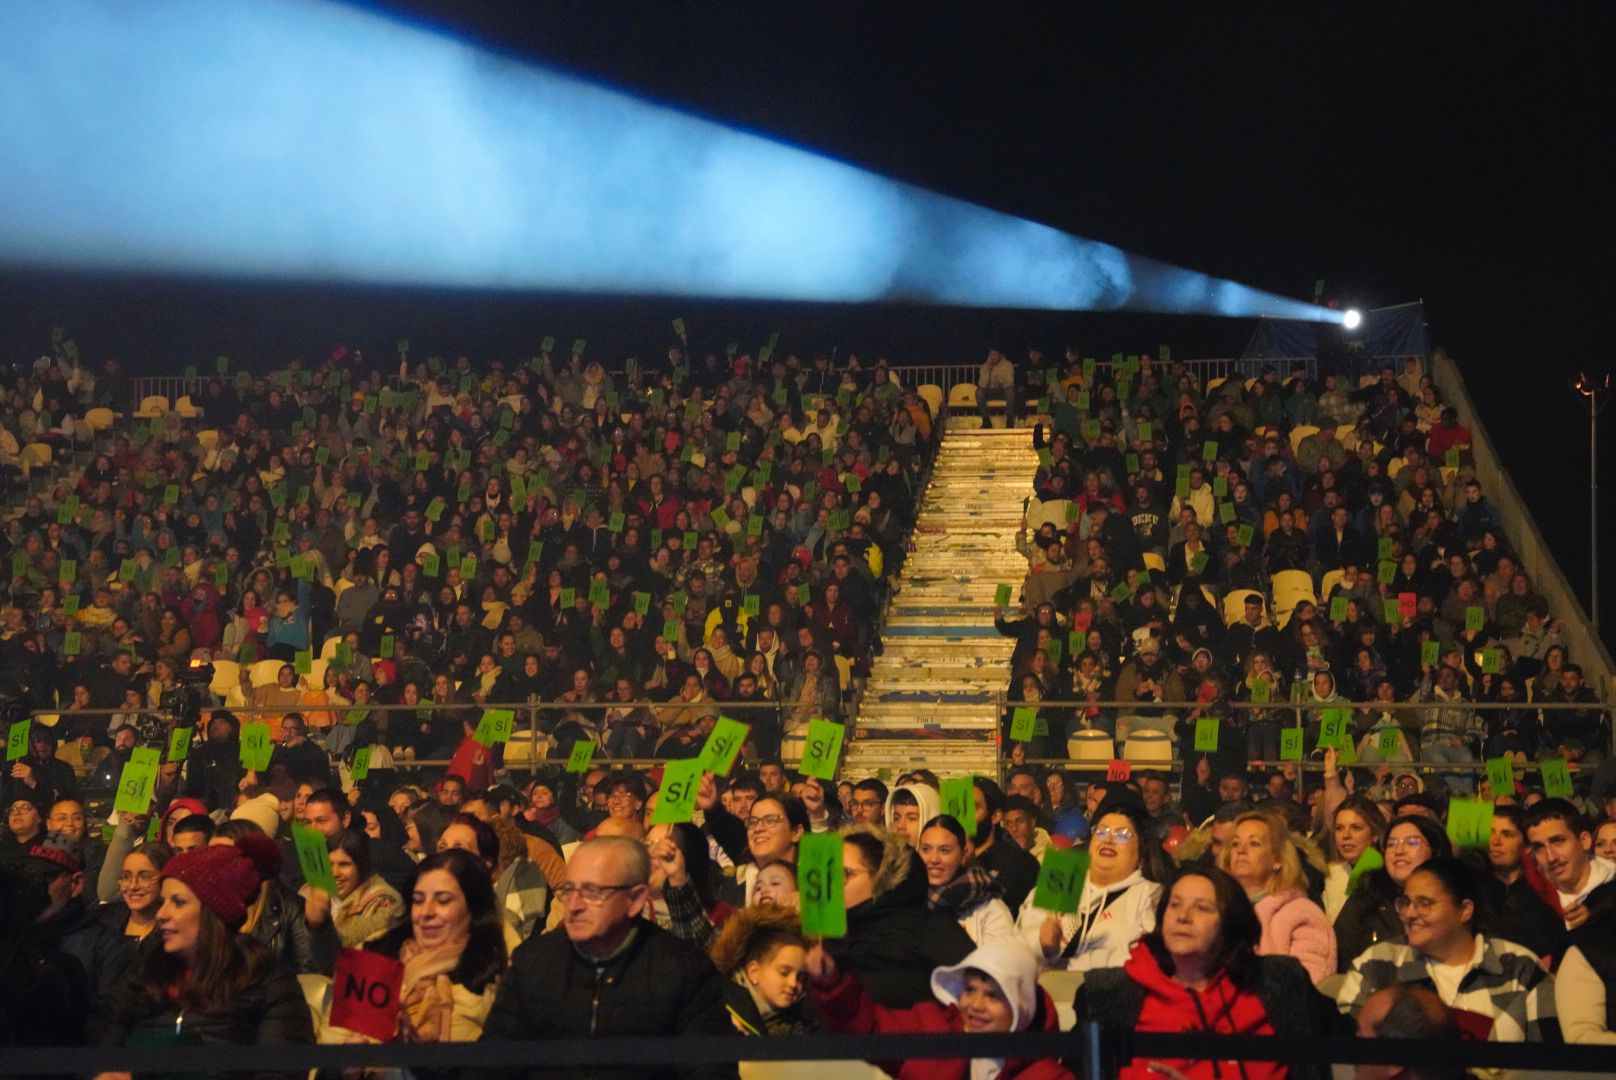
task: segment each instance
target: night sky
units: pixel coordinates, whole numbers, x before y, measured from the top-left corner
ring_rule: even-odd
[[[1606,160],[1613,144],[1616,9],[1609,5],[1349,5],[1324,18],[1281,5],[1083,6],[1076,13],[1005,17],[1010,5],[661,3],[627,4],[398,0],[381,6],[430,25],[703,115],[772,135],[882,173],[1150,256],[1287,295],[1310,298],[1317,278],[1343,307],[1425,300],[1431,340],[1459,359],[1492,433],[1576,590],[1587,591],[1587,412],[1568,384],[1579,368],[1610,372],[1610,254],[1616,235]],[[176,370],[223,352],[259,363],[348,341],[380,351],[406,335],[421,349],[529,352],[545,333],[627,353],[662,340],[675,314],[722,341],[783,331],[786,345],[884,351],[895,363],[976,359],[991,340],[1013,348],[1075,341],[1094,354],[1174,344],[1176,355],[1235,355],[1251,332],[1250,322],[1029,313],[523,296],[35,273],[0,276],[0,341],[12,361],[42,350],[52,325],[65,324],[90,353],[118,352],[137,370]],[[1604,611],[1616,620],[1616,545],[1608,545]],[[1616,487],[1616,411],[1600,469]]]

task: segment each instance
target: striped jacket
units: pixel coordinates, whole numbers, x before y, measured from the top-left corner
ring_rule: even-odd
[[[1383,941],[1370,946],[1354,960],[1335,997],[1342,1013],[1354,1014],[1375,991],[1398,984],[1422,984],[1437,992],[1448,1006],[1491,1019],[1489,1040],[1504,1042],[1561,1042],[1555,1006],[1553,977],[1540,966],[1536,954],[1510,941],[1478,935],[1476,953],[1451,997],[1430,977],[1431,964],[1406,943]]]

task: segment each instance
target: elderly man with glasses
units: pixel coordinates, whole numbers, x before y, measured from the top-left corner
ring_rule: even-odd
[[[585,840],[574,853],[554,900],[564,913],[559,929],[532,939],[516,950],[484,1029],[485,1039],[698,1035],[735,1034],[722,1004],[722,981],[706,956],[644,917],[649,903],[650,861],[645,845],[620,836]],[[733,1063],[682,1068],[671,1064],[664,1068],[644,1067],[596,1070],[595,1075],[730,1077],[737,1075]]]

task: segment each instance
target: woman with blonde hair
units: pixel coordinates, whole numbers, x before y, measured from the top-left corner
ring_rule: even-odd
[[[1314,983],[1335,972],[1337,956],[1335,934],[1323,910],[1307,896],[1305,872],[1298,842],[1294,839],[1282,814],[1257,808],[1240,815],[1235,821],[1234,833],[1218,859],[1219,868],[1229,873],[1241,886],[1252,903],[1261,926],[1261,938],[1256,951],[1259,956],[1294,956],[1307,970]]]

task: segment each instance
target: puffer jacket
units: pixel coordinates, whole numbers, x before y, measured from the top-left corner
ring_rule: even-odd
[[[488,1040],[581,1037],[608,1039],[616,1036],[737,1035],[723,1004],[722,979],[705,956],[652,923],[637,926],[632,937],[615,957],[598,963],[579,954],[562,928],[531,939],[515,951],[484,1026],[483,1037]],[[671,1063],[664,1069],[570,1068],[567,1075],[603,1079],[615,1077],[735,1077],[735,1064],[714,1064],[686,1069]],[[546,1075],[536,1067],[528,1076]]]
[[[1348,897],[1333,925],[1337,947],[1337,970],[1344,973],[1364,950],[1380,941],[1405,941],[1405,930],[1395,911],[1394,903],[1401,890],[1382,868],[1364,874],[1355,891]]]
[[[137,998],[127,981],[91,1021],[91,1041],[100,1045],[159,1044],[164,1040],[245,1045],[282,1044],[311,1044],[315,1042],[310,1010],[293,972],[277,963],[266,977],[245,988],[227,1008],[216,1012],[186,1011],[172,1004],[159,1004]]]
[[[1300,962],[1315,984],[1336,971],[1337,953],[1335,934],[1322,909],[1297,888],[1277,890],[1257,901],[1254,906],[1263,931],[1257,953],[1266,956],[1292,956]]]

